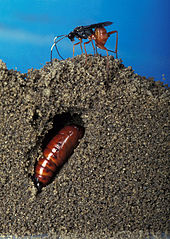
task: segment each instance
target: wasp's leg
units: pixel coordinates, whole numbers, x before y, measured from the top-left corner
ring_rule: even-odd
[[[98,43],[95,45],[101,49],[106,50],[107,56],[107,63],[106,67],[108,70],[109,66],[109,57],[108,50],[103,44],[99,43]]]
[[[90,43],[91,41],[94,51],[95,51],[94,45],[92,41],[92,39],[88,39],[90,40],[86,42],[85,41],[84,46],[86,57],[86,64],[87,62],[87,51],[85,45]]]
[[[79,44],[80,44],[82,54],[83,52],[82,44],[82,40],[83,39],[79,38],[79,42],[73,45],[73,56],[74,58],[75,46]]]
[[[115,34],[116,32],[116,44],[114,53],[116,54],[116,58],[118,58],[117,52],[118,40],[118,31],[112,31],[107,33],[109,38],[111,34]]]
[[[94,52],[94,56],[96,52],[94,51],[96,50],[94,46],[93,40],[91,41]]]

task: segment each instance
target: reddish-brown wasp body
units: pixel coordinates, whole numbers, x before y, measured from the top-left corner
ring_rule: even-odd
[[[96,47],[100,48],[101,49],[106,50],[107,54],[107,66],[108,64],[108,51],[115,53],[117,59],[117,55],[118,37],[118,31],[114,30],[116,31],[107,32],[104,26],[108,26],[112,24],[112,22],[108,21],[107,22],[97,23],[98,24],[93,24],[86,26],[81,26],[77,27],[71,32],[67,35],[61,35],[54,38],[54,43],[51,48],[51,64],[52,62],[52,52],[54,47],[55,47],[59,56],[63,59],[59,52],[57,47],[57,43],[63,39],[63,38],[67,37],[72,41],[74,41],[74,38],[78,38],[79,40],[79,42],[74,44],[73,47],[73,55],[74,57],[75,46],[80,44],[81,50],[83,54],[82,42],[82,39],[88,39],[88,41],[84,43],[84,48],[86,56],[86,61],[87,59],[87,54],[86,47],[85,45],[91,42],[95,53],[95,48],[93,42],[94,39]],[[116,33],[116,42],[115,51],[110,50],[105,47],[107,40],[110,36],[112,34]],[[56,39],[61,38],[58,40]]]
[[[74,150],[77,146],[79,142],[79,138],[80,139],[83,137],[84,133],[84,128],[79,126],[71,125],[70,126],[66,126],[60,130],[56,136],[49,142],[45,149],[43,153],[43,157],[39,159],[40,160],[36,162],[35,168],[35,172],[33,178],[34,183],[38,190],[39,193],[43,187],[50,183],[56,172],[58,168],[64,164],[64,163],[73,152]]]

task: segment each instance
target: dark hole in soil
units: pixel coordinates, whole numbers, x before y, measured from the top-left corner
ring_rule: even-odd
[[[67,112],[68,113],[58,114],[53,118],[53,128],[50,130],[48,132],[45,136],[44,140],[42,142],[42,148],[43,152],[44,150],[47,146],[47,145],[52,138],[58,134],[59,130],[60,130],[67,125],[77,125],[82,126],[82,124],[80,124],[81,120],[80,115],[75,113],[71,115],[71,113]],[[30,175],[34,183],[38,190],[37,192],[37,196],[42,190],[42,186],[43,187],[42,183],[38,181],[38,179],[33,176]],[[52,182],[58,172],[59,172],[62,167],[62,164],[60,167],[59,165],[56,171],[50,179],[48,184]],[[75,151],[72,151],[68,158],[65,159],[64,161],[67,162],[68,159],[73,153]],[[58,145],[60,144],[59,142]]]
[[[50,130],[48,132],[45,136],[42,142],[42,149],[43,151],[49,142],[59,131],[61,129],[65,126],[68,125],[73,125],[71,124],[83,126],[83,124],[80,115],[76,113],[72,114],[68,112],[61,114],[59,114],[55,115],[53,119],[53,128]]]

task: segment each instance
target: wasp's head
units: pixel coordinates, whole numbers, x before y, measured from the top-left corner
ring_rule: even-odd
[[[68,35],[68,38],[72,41],[74,41],[75,34],[72,32],[71,31]]]

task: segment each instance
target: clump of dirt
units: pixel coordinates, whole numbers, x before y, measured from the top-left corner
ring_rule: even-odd
[[[135,74],[131,67],[125,67],[120,60],[109,57],[109,70],[106,69],[106,57],[96,56],[88,56],[87,64],[85,64],[85,55],[62,61],[55,60],[51,66],[48,62],[41,70],[30,70],[25,74],[12,70],[8,70],[3,62],[0,63],[0,195],[0,235],[46,235],[50,238],[56,238],[60,236],[65,236],[77,238],[110,238],[120,231],[129,232],[164,232],[168,231],[169,205],[169,199],[168,126],[169,88],[161,83]],[[72,155],[60,170],[51,184],[45,187],[37,197],[36,190],[31,178],[34,172],[34,166],[37,159],[42,155],[42,151],[48,141],[60,128],[69,123],[81,124],[85,129],[85,134]]]

